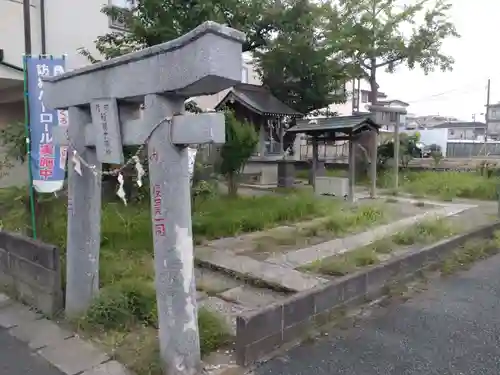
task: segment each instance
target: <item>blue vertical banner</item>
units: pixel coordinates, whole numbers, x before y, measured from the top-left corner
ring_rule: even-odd
[[[38,193],[53,193],[62,189],[64,184],[66,168],[67,148],[55,144],[52,131],[55,126],[68,126],[68,111],[61,111],[48,108],[44,105],[44,86],[43,77],[55,76],[65,72],[65,58],[35,57],[26,57],[27,83],[27,88],[29,115],[29,128],[31,152],[31,175],[33,187]]]

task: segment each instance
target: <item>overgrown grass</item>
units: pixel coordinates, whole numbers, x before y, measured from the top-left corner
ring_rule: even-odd
[[[498,177],[493,176],[489,178],[482,176],[477,172],[464,172],[446,171],[442,172],[432,171],[402,171],[399,180],[400,191],[419,196],[435,197],[444,200],[451,200],[454,198],[460,198],[484,200],[497,200],[497,188],[499,181]],[[378,185],[382,188],[394,188],[393,180],[394,176],[392,172],[388,171],[378,175]]]
[[[338,212],[331,214],[328,220],[322,224],[321,228],[336,235],[342,235],[358,231],[358,230],[366,228],[376,223],[382,222],[387,218],[382,206],[377,206],[361,206],[355,209],[351,209]]]
[[[441,263],[440,270],[443,275],[449,275],[461,269],[465,269],[471,266],[475,262],[482,259],[485,259],[500,252],[500,231],[495,231],[493,238],[488,240],[480,239],[476,239],[468,241],[462,246],[457,249]]]
[[[303,267],[303,270],[316,273],[333,276],[344,276],[357,270],[364,267],[379,263],[381,258],[385,255],[389,254],[399,247],[404,246],[429,244],[451,236],[457,233],[458,229],[444,220],[433,220],[431,221],[425,221],[396,234],[391,237],[378,240],[367,246],[352,250],[340,255],[333,256],[322,260],[317,261]]]
[[[200,211],[195,213],[193,217],[193,233],[199,238],[209,239],[232,236],[243,233],[262,230],[279,224],[296,222],[326,215],[337,206],[335,200],[319,199],[310,194],[304,193],[296,193],[287,195],[267,195],[252,197],[241,197],[234,199],[224,197],[207,201],[200,207]]]
[[[491,177],[483,176],[479,171],[475,172],[439,171],[414,171],[409,170],[401,170],[399,177],[399,183],[400,191],[414,195],[432,197],[448,201],[454,198],[460,198],[484,200],[497,200],[497,188],[499,181],[499,177],[492,175]],[[394,175],[392,170],[379,170],[377,177],[377,184],[379,188],[390,189],[394,188]],[[327,170],[327,176],[341,177],[347,177],[346,171],[340,170]],[[308,171],[297,171],[297,178],[308,179]],[[363,180],[361,181],[356,181],[356,185],[366,185],[368,181]]]
[[[309,223],[305,226],[292,229],[294,230],[270,233],[256,239],[254,250],[258,252],[267,252],[271,250],[273,246],[307,246],[311,241],[320,238],[324,240],[356,233],[371,226],[387,222],[391,218],[382,205],[366,205],[355,207],[336,200],[337,207],[325,217],[324,220],[319,220],[313,224]]]
[[[319,199],[308,193],[299,193],[286,195],[267,195],[248,197],[229,198],[225,196],[216,196],[197,205],[197,211],[193,213],[193,231],[196,242],[223,237],[234,236],[242,233],[266,229],[278,225],[327,216],[338,209],[340,203],[327,199]],[[104,202],[102,209],[101,234],[101,270],[100,279],[103,287],[123,280],[152,280],[153,271],[152,264],[152,234],[149,201],[126,206],[115,202]],[[40,213],[37,218],[39,226],[39,238],[49,243],[57,245],[64,251],[66,244],[66,223],[67,207],[64,199],[56,199],[50,196],[40,203]],[[25,232],[30,222],[27,213],[26,191],[21,189],[0,189],[0,217],[6,230]]]
[[[152,233],[149,200],[125,206],[116,202],[103,202],[101,229],[100,276],[101,294],[87,314],[79,323],[80,328],[87,332],[97,329],[100,336],[127,337],[137,332],[149,332],[146,328],[154,329],[157,323],[155,296],[153,285],[154,270],[153,265]],[[197,241],[206,240],[269,228],[273,226],[325,216],[338,206],[331,200],[319,199],[309,194],[296,194],[230,198],[223,196],[217,196],[197,204],[197,211],[193,213],[193,232]],[[57,245],[62,249],[62,260],[64,268],[66,241],[67,205],[65,199],[58,199],[51,196],[42,196],[37,217],[38,225],[38,237],[44,241]],[[26,232],[30,223],[27,207],[26,191],[22,189],[0,189],[0,218],[5,229],[18,232]],[[208,353],[227,342],[227,330],[217,316],[203,309],[198,312],[202,353]],[[147,353],[153,357],[156,350],[151,348],[152,339],[143,336]],[[138,367],[144,367],[144,361],[139,361]],[[128,346],[133,347],[133,342],[129,342]]]
[[[156,295],[152,283],[128,280],[102,289],[100,294],[86,314],[76,321],[79,332],[85,335],[89,335],[102,344],[110,351],[114,352],[119,360],[127,365],[138,374],[160,374],[158,354]],[[220,347],[229,343],[230,337],[228,327],[217,315],[201,307],[198,311],[198,323],[200,335],[200,347],[202,355],[208,354]],[[130,351],[134,352],[137,357],[129,358]],[[121,338],[118,343],[116,338]],[[114,338],[110,343],[110,338]]]

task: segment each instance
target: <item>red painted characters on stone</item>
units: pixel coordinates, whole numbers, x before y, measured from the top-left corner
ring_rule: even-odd
[[[153,187],[153,213],[154,231],[156,236],[166,236],[165,227],[165,219],[162,212],[162,196],[161,185],[155,184]]]

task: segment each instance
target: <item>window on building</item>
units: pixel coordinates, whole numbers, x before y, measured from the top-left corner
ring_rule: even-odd
[[[248,83],[249,70],[248,67],[242,67],[242,73],[241,82],[244,83]]]
[[[398,113],[392,112],[388,114],[390,115],[389,117],[391,122],[397,122],[397,117]]]
[[[369,95],[368,92],[362,91],[361,94],[361,99],[362,103],[368,103],[369,99]]]
[[[124,10],[125,11],[131,11],[137,4],[137,0],[109,0],[109,6],[119,8]],[[110,27],[113,28],[121,30],[125,30],[126,28],[125,23],[123,17],[114,18],[110,17]]]

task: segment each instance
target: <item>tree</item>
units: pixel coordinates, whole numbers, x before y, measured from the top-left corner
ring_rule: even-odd
[[[253,125],[245,121],[238,120],[232,111],[226,109],[225,117],[226,143],[221,147],[220,154],[220,172],[227,178],[228,186],[228,192],[230,196],[237,196],[238,178],[246,163],[253,153],[258,142],[258,135]]]
[[[418,0],[411,5],[398,6],[396,0],[338,0],[334,6],[341,17],[343,34],[341,49],[361,68],[371,87],[371,102],[376,104],[378,88],[376,74],[378,69],[383,68],[392,73],[398,65],[405,64],[411,69],[420,66],[426,74],[438,68],[444,71],[453,69],[454,58],[442,52],[443,40],[451,37],[459,37],[457,30],[447,15],[453,5],[445,0],[432,0],[434,5],[430,6],[431,0]],[[334,27],[329,38],[332,43],[338,46],[338,27]]]
[[[403,168],[407,168],[410,161],[416,157],[420,157],[420,151],[421,151],[417,145],[420,139],[419,132],[412,135],[409,135],[405,133],[400,134],[399,142],[400,146],[399,151],[399,162]],[[383,168],[387,166],[387,162],[394,159],[395,145],[394,141],[392,139],[380,145],[377,152],[378,158],[378,165]]]
[[[328,6],[318,4],[308,0],[290,0],[285,6],[281,18],[282,26],[273,40],[264,47],[256,50],[254,54],[258,71],[264,84],[268,86],[274,95],[293,109],[305,114],[324,108],[331,104],[345,101],[345,83],[352,75],[351,66],[332,48],[336,48],[325,38],[325,30],[334,30],[327,25],[332,19],[327,15],[332,9]]]
[[[111,32],[97,38],[96,47],[99,53],[107,59],[147,47],[155,45],[171,40],[180,36],[206,21],[215,21],[245,32],[248,37],[243,47],[243,51],[249,51],[264,45],[272,33],[279,28],[279,16],[282,5],[273,0],[138,0],[130,10],[107,6],[102,9],[103,13],[123,23],[129,32]],[[92,60],[97,60],[85,50],[81,52]]]

